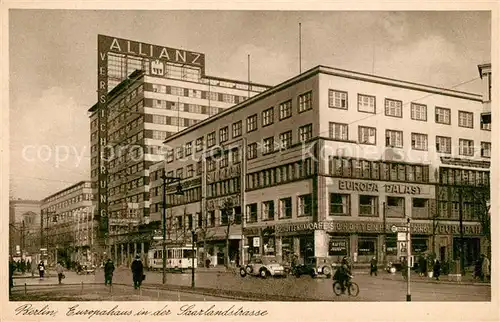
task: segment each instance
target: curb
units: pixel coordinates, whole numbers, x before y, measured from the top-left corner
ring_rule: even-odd
[[[424,280],[413,278],[411,278],[411,282],[434,284],[438,284],[457,285],[461,285],[482,286],[490,286],[491,288],[491,283],[481,283],[464,281],[460,282],[458,281],[452,282],[454,281],[440,280],[439,281],[433,280]],[[382,279],[387,280],[398,281],[398,280],[386,277],[381,277]],[[400,280],[405,282],[407,281],[405,280]]]

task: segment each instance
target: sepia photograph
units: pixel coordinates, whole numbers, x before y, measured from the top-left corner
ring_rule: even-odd
[[[228,317],[235,319],[263,317],[270,309],[265,302],[425,302],[457,302],[492,303],[493,249],[491,216],[495,182],[491,168],[498,166],[491,114],[496,92],[492,82],[492,18],[492,10],[288,10],[237,10],[171,10],[167,7],[126,9],[22,8],[7,9],[3,42],[8,42],[8,89],[7,114],[8,141],[3,142],[2,158],[8,163],[8,216],[8,251],[10,315],[21,318],[125,316]],[[116,302],[99,310],[86,309],[86,302]],[[150,310],[128,302],[154,302]],[[51,302],[65,302],[63,310],[43,304]]]

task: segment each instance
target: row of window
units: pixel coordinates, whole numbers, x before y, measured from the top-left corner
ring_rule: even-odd
[[[155,124],[167,125],[176,126],[188,127],[196,124],[200,122],[201,121],[197,119],[193,119],[178,117],[159,115],[152,115],[152,123]]]
[[[71,188],[56,194],[56,195],[50,197],[43,200],[46,203],[54,201],[63,197],[74,193],[82,189],[83,188],[91,188],[91,183],[89,182],[83,182],[85,183],[81,184],[75,186]]]
[[[156,84],[152,84],[152,91],[154,92],[179,96],[203,99],[207,99],[210,101],[216,101],[228,103],[233,104],[237,104],[245,101],[248,97],[224,93],[217,92],[211,91],[206,91],[180,87],[165,85]]]
[[[222,108],[212,106],[208,106],[196,104],[192,104],[176,102],[154,99],[150,105],[147,99],[146,104],[147,106],[151,105],[154,108],[164,109],[169,110],[185,112],[198,114],[202,114],[212,116],[225,110]]]
[[[313,174],[313,166],[312,161],[310,158],[303,161],[301,160],[291,163],[271,168],[248,174],[247,175],[247,190],[259,189],[275,185],[282,184],[293,181],[307,178]]]
[[[329,168],[328,172],[331,176],[346,178],[353,178],[389,181],[399,181],[423,183],[429,182],[429,166],[396,162],[380,161],[374,161],[362,159],[346,158],[329,156]]]
[[[349,124],[343,123],[329,122],[329,138],[340,141],[349,141],[349,133],[348,128]],[[374,145],[377,143],[376,136],[377,129],[373,127],[358,126],[358,142],[362,144],[369,144]],[[385,145],[388,147],[403,148],[403,131],[387,129],[385,133]],[[412,149],[426,151],[428,150],[428,135],[420,133],[411,133],[411,145]],[[436,136],[436,148],[437,152],[451,154],[452,150],[452,137]],[[459,139],[459,154],[466,156],[474,156],[474,141],[466,139]],[[481,157],[491,157],[491,142],[481,142]]]
[[[111,197],[118,194],[127,192],[130,190],[138,188],[144,186],[146,181],[144,177],[142,177],[131,181],[127,183],[121,184],[115,187],[110,188],[107,194]]]
[[[129,196],[115,200],[110,201],[109,204],[111,206],[119,204],[122,205],[130,203],[137,203],[145,201],[145,194],[147,193],[142,192],[135,195]],[[146,200],[149,201],[149,197],[147,197]],[[149,195],[149,193],[146,194]]]
[[[60,201],[57,203],[46,208],[46,211],[52,212],[58,209],[62,209],[79,202],[88,201],[92,200],[93,195],[90,193],[82,193],[66,200]],[[65,195],[73,194],[77,191],[82,189],[81,185],[75,189],[75,190],[71,189],[62,193],[61,195],[53,196],[48,199],[44,200],[44,203],[48,203],[64,198]],[[86,183],[85,187],[90,188],[90,183]]]
[[[348,93],[345,91],[333,90],[329,90],[329,107],[332,108],[343,109],[348,110]],[[358,102],[357,100],[358,111],[361,112],[375,114],[377,113],[376,104],[376,97],[371,95],[359,94],[357,96]],[[400,100],[385,98],[384,101],[384,111],[386,116],[402,118],[403,116],[403,102]],[[427,122],[427,105],[413,102],[410,102],[410,115],[412,120],[422,121]],[[451,109],[437,106],[435,108],[435,123],[451,125]],[[473,128],[474,126],[474,116],[472,112],[458,111],[458,127]]]
[[[65,211],[60,213],[50,215],[50,217],[44,217],[45,222],[44,225],[46,225],[47,218],[49,219],[49,228],[52,227],[60,226],[63,224],[73,223],[77,224],[79,219],[81,223],[82,223],[92,219],[92,214],[89,209],[82,207],[69,211]],[[55,210],[48,210],[53,212]],[[90,194],[89,199],[92,195]]]
[[[446,185],[459,185],[482,186],[489,186],[490,182],[489,171],[474,170],[470,170],[457,168],[441,167],[439,170],[439,183]]]

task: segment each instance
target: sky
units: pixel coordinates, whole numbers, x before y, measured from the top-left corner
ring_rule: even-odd
[[[398,12],[381,11],[367,12],[331,11],[164,11],[42,10],[15,9],[9,12],[9,78],[10,164],[10,197],[28,199],[42,199],[81,180],[90,180],[90,155],[88,110],[96,101],[97,61],[97,35],[101,34],[206,53],[206,74],[247,81],[247,55],[251,54],[251,81],[271,85],[279,84],[299,73],[298,50],[298,23],[302,24],[302,72],[318,65],[324,65],[441,87],[480,93],[480,83],[477,65],[491,60],[491,20],[489,12],[470,11]]]

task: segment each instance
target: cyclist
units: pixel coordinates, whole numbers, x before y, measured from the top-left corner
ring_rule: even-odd
[[[344,295],[345,291],[347,282],[352,278],[350,266],[346,257],[345,256],[342,260],[341,265],[337,270],[334,276],[334,280],[338,281],[340,283],[342,292]]]

